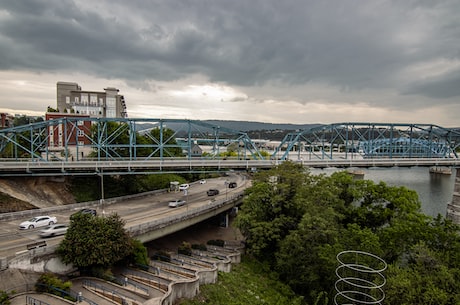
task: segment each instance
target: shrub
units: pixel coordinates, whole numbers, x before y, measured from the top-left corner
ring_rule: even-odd
[[[204,251],[207,251],[207,249],[206,245],[202,244],[192,244],[192,249]]]
[[[15,292],[16,291],[12,291],[9,293],[5,291],[0,290],[0,304],[4,305],[8,305],[12,303],[10,302],[9,298],[10,294],[14,294]]]
[[[36,292],[44,292],[49,293],[75,301],[70,295],[70,289],[73,284],[69,281],[65,281],[65,282],[60,279],[55,275],[50,273],[45,273],[40,276],[35,285]]]
[[[210,240],[206,243],[209,245],[212,245],[222,247],[224,247],[225,243],[225,241],[220,239],[216,239],[218,240]]]
[[[191,244],[187,242],[183,242],[181,246],[179,246],[178,251],[179,254],[188,255],[186,256],[191,256],[192,254],[192,249]]]
[[[160,261],[171,262],[171,256],[168,252],[162,251],[160,250],[151,257],[152,260],[156,260]]]

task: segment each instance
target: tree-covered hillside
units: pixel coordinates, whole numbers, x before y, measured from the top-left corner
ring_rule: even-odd
[[[247,240],[247,251],[261,261],[265,262],[297,293],[304,296],[307,304],[314,304],[325,293],[331,305],[336,293],[334,286],[336,280],[337,254],[345,250],[357,250],[377,255],[389,265],[385,273],[387,281],[383,289],[386,295],[385,304],[399,305],[420,304],[460,304],[460,231],[458,226],[441,217],[434,219],[421,213],[417,193],[404,187],[391,187],[382,182],[377,184],[367,180],[354,180],[352,176],[345,172],[316,176],[294,163],[286,162],[277,168],[257,174],[240,210],[236,223]]]

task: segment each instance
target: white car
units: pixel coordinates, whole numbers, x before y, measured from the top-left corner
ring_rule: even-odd
[[[64,224],[53,224],[41,230],[39,235],[42,237],[50,237],[54,236],[63,235],[67,232],[68,228],[68,226]]]
[[[200,184],[206,184],[207,181],[205,179],[201,179],[200,182]]]
[[[172,208],[178,207],[183,205],[187,202],[186,201],[178,199],[177,199],[173,201],[170,201],[168,205],[168,206]]]
[[[53,216],[37,216],[23,222],[19,225],[19,229],[32,229],[38,227],[46,226],[51,225],[57,223],[57,218]]]
[[[190,187],[189,184],[182,184],[179,186],[179,190],[186,190]]]

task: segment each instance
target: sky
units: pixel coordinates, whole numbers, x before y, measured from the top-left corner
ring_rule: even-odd
[[[85,91],[101,91],[108,87],[116,87],[125,98],[129,118],[240,120],[271,123],[324,124],[346,122],[429,123],[449,127],[460,127],[460,1],[455,0],[243,0],[26,0],[3,0],[0,6],[0,112],[43,116],[48,106],[56,108],[56,82],[77,82]]]

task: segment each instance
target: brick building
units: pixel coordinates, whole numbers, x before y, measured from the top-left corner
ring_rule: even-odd
[[[68,121],[64,120],[57,124],[50,124],[48,128],[48,151],[58,152],[64,154],[66,149],[69,156],[74,156],[83,157],[92,151],[91,147],[88,145],[92,142],[90,141],[91,129],[91,121],[83,119],[89,118],[89,115],[62,113],[52,112],[48,112],[45,117],[47,121],[50,120],[54,120],[62,118],[73,118],[77,119]],[[67,147],[65,147],[66,140],[67,138]],[[83,120],[78,120],[80,118]]]

